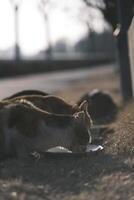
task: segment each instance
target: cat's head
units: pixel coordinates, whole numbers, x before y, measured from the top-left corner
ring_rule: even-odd
[[[90,143],[91,143],[91,133],[90,129],[93,124],[92,120],[88,111],[88,105],[87,101],[83,101],[80,106],[79,109],[80,111],[73,114],[74,120],[74,125],[73,125],[75,133],[75,141],[74,148],[76,145],[76,148],[82,147],[83,149],[84,150],[87,144]]]

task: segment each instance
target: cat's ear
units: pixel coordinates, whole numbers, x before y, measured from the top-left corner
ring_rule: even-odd
[[[82,101],[78,108],[79,111],[83,111],[87,109],[88,109],[88,103],[85,99],[84,101]]]
[[[89,103],[85,100],[81,102],[80,105],[76,104],[75,103],[72,107],[75,114],[75,112],[80,112],[85,110],[88,109]]]
[[[80,112],[84,112],[85,122],[88,127],[92,126],[93,124],[91,117],[88,111],[89,109],[88,110],[89,106],[89,105],[87,101],[85,100],[80,104],[79,108]]]

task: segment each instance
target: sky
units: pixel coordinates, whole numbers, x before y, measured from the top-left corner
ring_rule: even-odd
[[[85,21],[93,16],[92,25],[97,32],[102,32],[105,26],[103,20],[103,18],[99,11],[92,9],[90,11],[90,17],[88,11],[84,4],[83,4],[81,0],[50,0],[51,4],[47,7],[48,17],[50,29],[50,36],[52,44],[56,43],[59,39],[66,40],[72,44],[76,42],[81,38],[85,36],[87,32],[87,29]],[[45,20],[41,11],[39,7],[39,0],[21,0],[19,8],[19,44],[23,53],[27,55],[32,55],[37,53],[42,50],[48,46],[47,39],[46,31]],[[5,50],[11,47],[15,44],[15,19],[13,6],[10,2],[14,0],[0,0],[0,50]]]

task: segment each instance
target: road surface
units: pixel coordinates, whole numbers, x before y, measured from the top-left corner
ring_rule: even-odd
[[[52,93],[50,92],[55,92],[59,90],[61,90],[67,87],[71,87],[71,85],[78,83],[78,85],[80,81],[88,79],[97,73],[102,75],[103,73],[107,73],[113,71],[114,69],[114,64],[106,64],[108,65],[97,66],[93,68],[89,68],[77,69],[52,72],[38,74],[36,75],[28,75],[3,79],[0,80],[0,99],[4,98],[14,93],[22,90],[33,89],[41,90],[47,92]]]

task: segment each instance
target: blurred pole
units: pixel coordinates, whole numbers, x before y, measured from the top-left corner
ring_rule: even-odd
[[[95,34],[93,30],[91,28],[90,32],[90,36],[91,44],[91,49],[92,53],[96,53],[95,40]]]
[[[15,5],[15,53],[17,62],[19,59],[20,61],[20,55],[19,40],[19,27],[18,18],[19,6],[17,5]]]
[[[123,10],[126,9],[126,5],[128,0],[117,0],[117,4],[118,14],[119,22],[121,26],[121,29],[118,38],[117,43],[118,41],[118,49],[119,57],[120,71],[121,87],[122,91],[123,99],[125,102],[131,99],[132,99],[132,83],[131,79],[130,62],[129,56],[128,41],[128,31],[125,25],[126,19],[128,13]]]
[[[48,44],[48,48],[47,53],[48,58],[51,58],[52,54],[52,48],[50,35],[50,31],[49,20],[48,16],[44,14],[44,16],[46,27],[46,35]]]
[[[20,60],[20,53],[19,38],[19,7],[21,0],[10,0],[10,1],[13,6],[15,17],[15,60],[18,61]]]
[[[46,38],[48,45],[48,47],[46,51],[45,52],[45,57],[47,54],[47,58],[50,59],[51,59],[52,55],[52,47],[51,43],[50,30],[49,15],[49,10],[48,5],[49,7],[50,1],[48,0],[39,0],[39,9],[43,15],[44,21],[45,21],[46,29]]]

